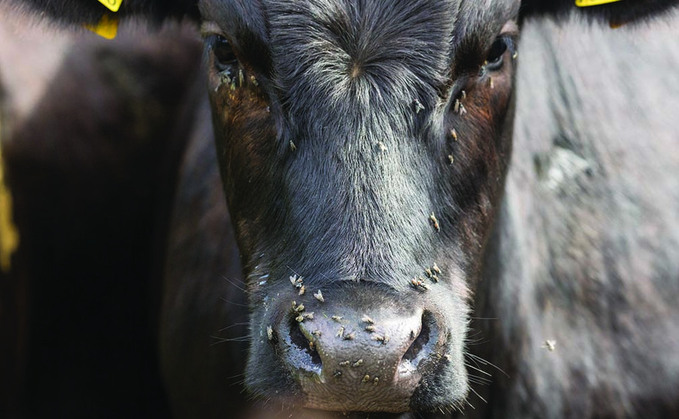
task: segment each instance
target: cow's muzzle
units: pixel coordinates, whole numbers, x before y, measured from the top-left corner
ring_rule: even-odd
[[[305,397],[304,405],[309,408],[345,412],[355,411],[370,412],[405,412],[411,410],[411,398],[424,376],[431,376],[449,362],[447,335],[434,312],[428,310],[421,300],[409,300],[401,296],[387,295],[372,288],[363,288],[359,286],[327,294],[323,302],[313,299],[298,299],[290,303],[286,314],[273,330],[277,337],[276,349],[295,382],[299,384]]]

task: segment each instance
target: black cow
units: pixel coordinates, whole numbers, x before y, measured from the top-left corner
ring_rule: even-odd
[[[160,228],[168,220],[179,159],[192,126],[194,107],[202,99],[199,73],[201,48],[192,28],[169,27],[154,34],[141,28],[122,28],[116,43],[88,35],[73,38],[73,47],[32,112],[21,118],[3,118],[3,151],[6,179],[13,196],[13,219],[19,231],[19,244],[9,272],[2,272],[2,372],[0,380],[1,416],[40,417],[67,415],[81,417],[161,416],[166,407],[157,365],[155,325],[158,311],[163,234]],[[5,62],[0,66],[7,70],[10,64]]]
[[[661,208],[653,205],[659,198],[626,179],[647,176],[645,172],[621,174],[624,147],[604,146],[576,129],[589,113],[576,88],[587,86],[554,69],[545,81],[541,68],[523,83],[527,94],[518,98],[520,121],[522,153],[530,153],[530,166],[518,162],[501,200],[511,150],[515,99],[514,86],[519,26],[533,14],[557,14],[572,6],[564,2],[537,2],[371,1],[278,1],[258,2],[201,1],[209,103],[196,104],[192,135],[184,152],[169,231],[160,322],[161,369],[171,405],[177,416],[217,416],[240,404],[242,396],[231,384],[243,380],[250,393],[267,406],[342,412],[447,413],[505,417],[661,417],[677,414],[677,283],[675,198]],[[622,3],[587,9],[592,17],[618,24],[669,8],[674,2],[650,1],[632,5]],[[191,5],[128,1],[119,14],[194,15]],[[74,22],[97,20],[103,12],[95,5],[67,2],[64,8],[38,2],[48,12]],[[533,51],[557,55],[556,42],[535,32]],[[592,51],[601,51],[608,63],[625,64],[604,45],[578,57],[596,65]],[[676,158],[659,153],[655,171],[677,173]],[[599,77],[618,77],[615,92],[622,88],[626,67],[615,67]],[[542,109],[528,93],[538,90],[532,83],[544,83]],[[475,346],[475,329],[482,329],[491,341]],[[616,103],[613,92],[600,90],[602,103]],[[525,66],[548,63],[537,52]],[[486,379],[494,363],[506,372]],[[213,350],[205,337],[222,333]],[[230,216],[218,185],[221,176]],[[544,95],[550,80],[556,96]],[[654,212],[651,220],[640,220],[645,211]],[[671,141],[657,145],[660,151],[672,146]]]

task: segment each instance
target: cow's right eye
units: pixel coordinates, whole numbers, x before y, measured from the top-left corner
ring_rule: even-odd
[[[488,53],[485,64],[485,69],[488,71],[496,71],[502,68],[504,55],[507,50],[512,48],[512,41],[509,37],[505,36],[499,36],[492,45]]]
[[[237,58],[230,44],[226,38],[220,35],[211,35],[208,40],[209,43],[213,52],[215,65],[220,72],[226,70],[237,64]]]

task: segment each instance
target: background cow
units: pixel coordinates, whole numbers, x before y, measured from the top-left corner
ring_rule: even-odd
[[[650,73],[637,62],[658,69],[656,58],[672,69],[675,49],[663,42],[661,56],[652,49],[672,31],[665,26],[660,34],[638,29],[612,31],[593,28],[573,20],[561,28],[548,21],[524,22],[513,161],[495,231],[485,255],[485,270],[477,289],[472,330],[481,330],[483,342],[476,346],[471,333],[467,363],[471,376],[475,367],[493,375],[490,386],[485,385],[485,373],[470,381],[487,404],[471,395],[465,413],[517,417],[670,416],[677,408],[677,311],[671,306],[677,294],[677,203],[674,177],[661,174],[677,172],[676,140],[669,110],[677,108],[666,92],[679,85],[671,78],[639,77]],[[242,396],[232,383],[240,381],[246,343],[226,341],[246,335],[245,293],[238,288],[239,263],[221,189],[206,105],[180,97],[199,111],[188,125],[193,128],[182,162],[169,238],[161,338],[163,370],[170,401],[178,416],[207,416],[230,410]],[[125,202],[125,209],[167,208],[168,192],[159,197]],[[160,173],[161,185],[175,166],[134,164],[143,173]],[[639,114],[622,120],[615,106],[632,103],[639,107]],[[135,150],[159,151],[128,132]],[[158,236],[149,232],[135,242],[151,246]],[[162,117],[157,133],[161,139],[167,123],[183,119]],[[143,262],[132,265],[140,279],[149,274]],[[642,151],[631,153],[642,136],[650,136]],[[41,178],[32,197],[61,186],[45,188]],[[7,155],[15,162],[35,151],[29,150]],[[96,185],[77,185],[78,195],[97,189]],[[162,87],[191,76],[172,74]],[[490,368],[479,356],[501,367],[507,377]],[[105,165],[95,170],[120,182]],[[61,218],[89,223],[95,220],[69,215]],[[137,185],[138,174],[132,173],[125,186]],[[124,200],[129,190],[107,194]],[[94,283],[85,300],[98,292],[100,284]],[[45,109],[64,109],[63,104],[48,103]],[[225,338],[209,346],[208,335]],[[49,112],[38,112],[35,121],[45,120]],[[161,74],[170,65],[162,65],[150,74]],[[629,19],[631,15],[614,15],[617,22]],[[261,330],[253,329],[254,339],[262,339]],[[43,137],[29,130],[24,138]],[[116,321],[116,315],[109,312],[103,317]],[[148,301],[136,304],[139,314]],[[33,233],[39,243],[44,230]],[[131,219],[149,221],[137,213]],[[623,85],[630,89],[618,99]],[[658,97],[667,105],[658,110]],[[193,89],[174,87],[174,93]],[[134,243],[133,235],[120,242]],[[138,103],[134,94],[127,103]],[[54,374],[58,381],[68,374]],[[49,275],[32,273],[36,279]],[[130,224],[122,218],[120,228]]]
[[[199,97],[200,45],[192,28],[171,25],[160,31],[149,32],[137,25],[125,25],[115,41],[108,41],[89,32],[77,34],[32,26],[25,18],[15,21],[3,21],[2,73],[6,88],[3,124],[3,152],[8,183],[12,192],[14,221],[21,235],[9,272],[2,272],[2,405],[2,417],[47,417],[63,415],[81,417],[160,417],[169,415],[158,371],[156,335],[164,225],[169,212],[179,157],[192,123],[193,104]],[[31,85],[24,89],[18,79]]]

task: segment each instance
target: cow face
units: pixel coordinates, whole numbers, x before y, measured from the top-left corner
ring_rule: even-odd
[[[502,187],[511,145],[512,95],[518,2],[396,1],[280,0],[255,2],[247,7],[240,2],[206,1],[201,4],[206,60],[218,153],[225,190],[243,258],[250,296],[252,341],[246,383],[255,395],[281,395],[288,401],[319,409],[346,411],[450,410],[462,405],[468,390],[464,353],[470,299],[485,244]]]

